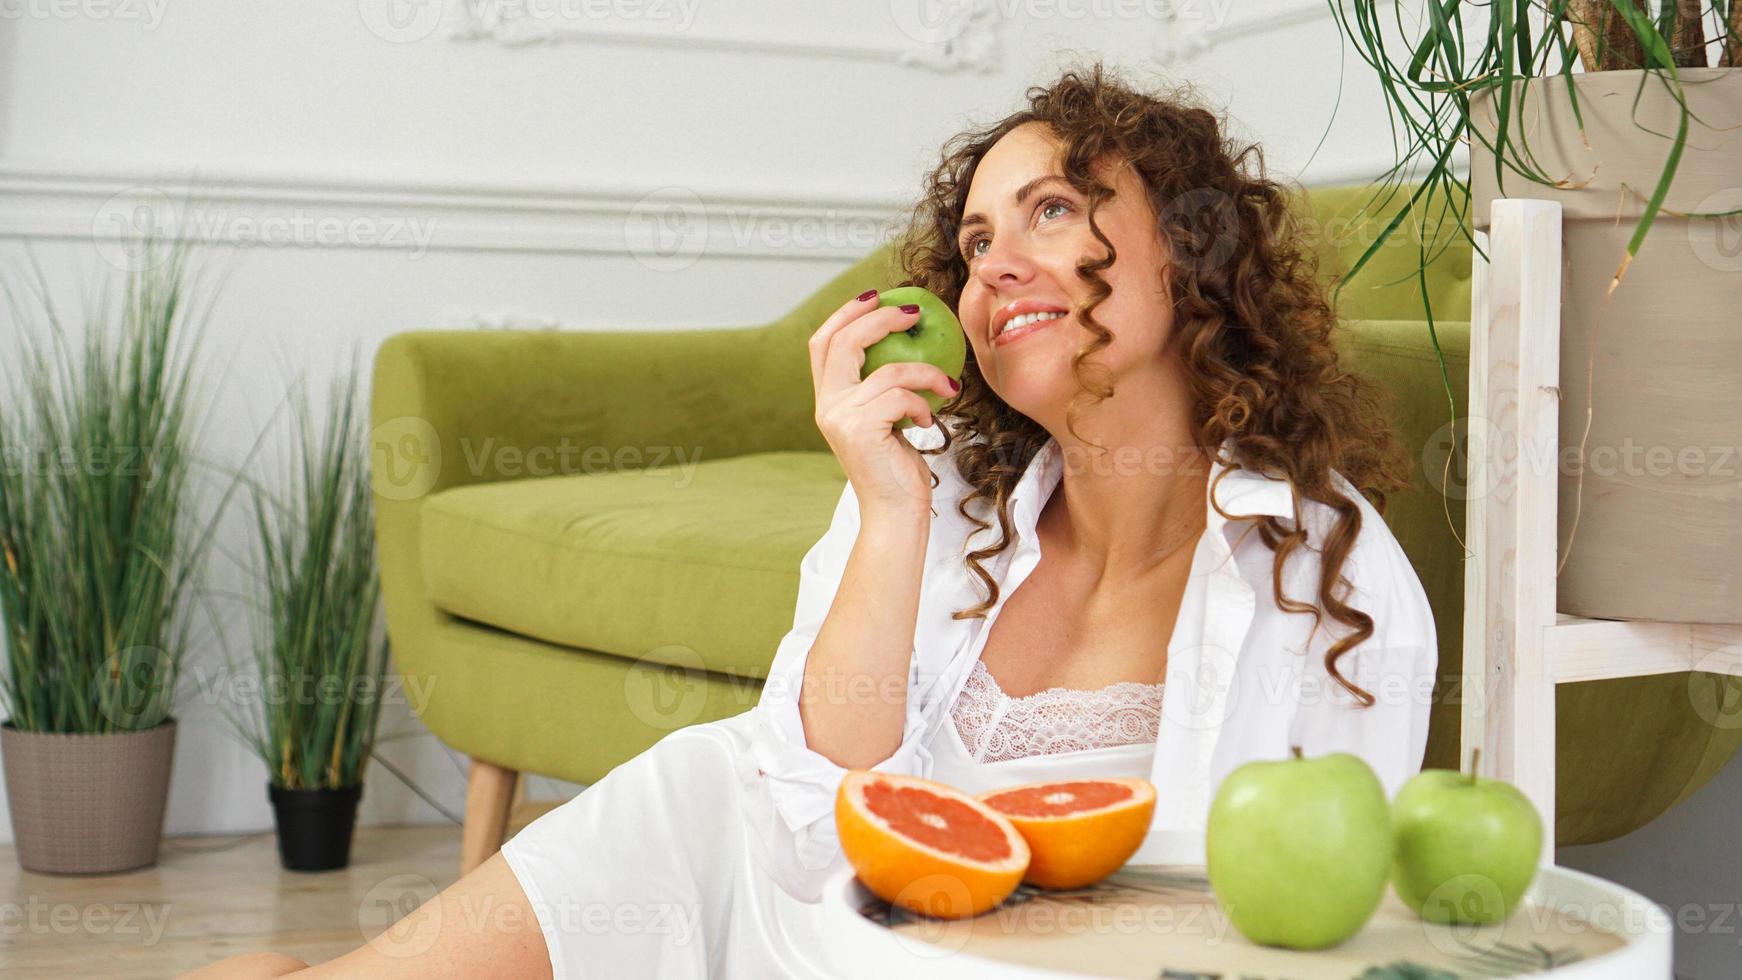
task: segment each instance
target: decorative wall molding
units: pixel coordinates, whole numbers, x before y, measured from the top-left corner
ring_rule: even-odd
[[[456,42],[488,42],[512,48],[573,43],[621,44],[890,62],[945,73],[968,71],[994,73],[1001,67],[1003,22],[994,0],[893,0],[890,6],[901,41],[895,44],[851,43],[703,34],[680,26],[677,30],[653,31],[571,23],[533,16],[526,4],[473,0],[462,5],[460,17],[447,29],[446,36]]]
[[[897,232],[910,207],[895,198],[830,190],[770,192],[727,187],[711,181],[651,188],[393,180],[209,170],[200,173],[0,161],[0,238],[87,240],[112,248],[147,227],[176,232],[195,242],[257,247],[564,253],[629,256],[661,271],[677,271],[707,256],[836,262],[860,258]]]
[[[1163,30],[1153,43],[1152,52],[1156,60],[1167,66],[1178,66],[1203,56],[1216,47],[1234,41],[1268,34],[1321,20],[1330,20],[1333,15],[1323,0],[1295,0],[1291,5],[1273,1],[1259,6],[1262,16],[1232,24],[1215,25],[1213,17],[1206,17],[1195,9],[1204,5],[1190,0],[1179,0],[1168,12]],[[1396,0],[1383,0],[1381,6],[1395,5]]]
[[[660,31],[582,24],[534,16],[525,2],[471,0],[461,6],[459,17],[447,28],[446,37],[455,42],[486,42],[512,48],[574,43],[620,44],[889,62],[946,73],[969,71],[996,73],[1002,65],[1006,16],[999,0],[890,0],[889,9],[902,41],[894,44],[854,43],[704,34],[684,27]],[[1231,25],[1221,22],[1234,5],[1223,0],[1159,0],[1158,34],[1152,43],[1153,56],[1164,65],[1177,66],[1202,56],[1218,45],[1284,30],[1333,16],[1325,4],[1314,0],[1275,0],[1259,6],[1260,15]],[[1011,0],[1002,0],[1009,12],[1017,9]]]
[[[602,185],[544,185],[275,174],[234,170],[190,172],[0,161],[0,239],[87,240],[110,253],[147,228],[174,231],[195,242],[243,247],[574,254],[630,257],[656,271],[679,271],[707,257],[838,262],[860,258],[901,231],[912,206],[892,193],[883,196],[825,188],[780,192],[754,191],[707,182],[644,188]],[[1369,181],[1390,168],[1392,160],[1376,160],[1313,171],[1310,186]]]

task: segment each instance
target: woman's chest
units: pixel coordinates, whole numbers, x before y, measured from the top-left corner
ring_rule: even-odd
[[[1054,687],[1093,690],[1118,682],[1158,683],[1166,677],[1168,645],[1177,621],[1187,576],[1161,574],[1142,580],[1092,586],[1043,559],[1015,586],[996,613],[979,657],[1010,696],[1017,697]]]

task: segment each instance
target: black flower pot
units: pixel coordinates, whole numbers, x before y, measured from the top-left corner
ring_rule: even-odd
[[[347,867],[362,785],[333,789],[287,789],[268,783],[268,790],[275,812],[278,846],[282,867],[294,871],[323,871]]]

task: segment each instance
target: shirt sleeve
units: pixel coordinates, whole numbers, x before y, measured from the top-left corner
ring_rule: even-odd
[[[753,747],[764,784],[770,793],[779,826],[770,828],[772,848],[779,862],[796,861],[795,874],[813,879],[834,865],[840,849],[834,821],[835,796],[846,770],[808,746],[799,709],[806,661],[835,597],[859,531],[861,514],[850,482],[844,487],[829,528],[804,556],[800,566],[800,584],[793,625],[780,642],[756,707]],[[923,721],[909,696],[902,744],[872,770],[927,777],[932,770],[932,757],[923,744]]]
[[[1311,644],[1289,739],[1307,758],[1340,751],[1360,756],[1374,769],[1390,800],[1409,778],[1419,772],[1424,758],[1438,662],[1438,644],[1433,616],[1423,587],[1400,546],[1391,538],[1386,547],[1368,548],[1360,563],[1378,571],[1354,576],[1358,586],[1346,601],[1374,618],[1375,634],[1341,655],[1336,662],[1339,674],[1374,697],[1372,705],[1364,706],[1324,666],[1324,652],[1332,644],[1324,629],[1317,633],[1325,642]],[[1337,636],[1345,635],[1348,628],[1339,626]]]

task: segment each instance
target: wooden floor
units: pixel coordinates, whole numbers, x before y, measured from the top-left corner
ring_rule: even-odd
[[[20,869],[12,846],[0,847],[0,977],[44,977],[166,978],[236,953],[270,949],[317,963],[360,945],[459,877],[460,828],[450,826],[358,828],[348,869],[318,873],[287,872],[280,866],[273,832],[230,838],[165,838],[155,867],[115,876],[42,876]],[[516,808],[510,833],[550,807],[533,804]]]

